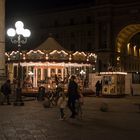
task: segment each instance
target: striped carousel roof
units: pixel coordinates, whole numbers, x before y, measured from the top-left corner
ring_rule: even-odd
[[[63,50],[67,50],[65,49],[52,37],[48,37],[46,40],[47,41],[45,41],[39,46],[34,50],[59,50],[57,51]]]

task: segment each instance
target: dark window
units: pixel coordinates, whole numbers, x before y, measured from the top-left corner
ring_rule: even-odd
[[[90,24],[91,22],[91,17],[89,16],[87,16],[86,21],[87,24]]]
[[[54,26],[57,27],[59,25],[57,20],[54,21]]]
[[[91,31],[88,31],[87,35],[90,36],[91,36]]]
[[[74,32],[71,32],[70,36],[72,37],[70,38],[75,38],[75,36]]]
[[[70,25],[74,25],[74,19],[72,17],[70,20]]]

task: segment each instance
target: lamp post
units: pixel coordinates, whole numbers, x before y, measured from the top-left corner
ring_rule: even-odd
[[[21,59],[20,55],[21,51],[21,44],[25,44],[27,43],[27,39],[31,34],[30,30],[28,29],[24,29],[24,25],[22,21],[17,21],[15,24],[15,28],[17,29],[11,28],[10,27],[7,31],[8,36],[10,37],[11,41],[13,44],[17,44],[18,48],[18,73],[17,85],[16,92],[16,99],[14,103],[14,105],[19,106],[20,106],[24,105],[24,101],[23,103],[21,92],[22,94],[21,85],[21,67],[20,63]]]

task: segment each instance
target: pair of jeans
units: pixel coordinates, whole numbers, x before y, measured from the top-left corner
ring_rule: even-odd
[[[71,113],[71,117],[73,117],[74,118],[76,114],[75,107],[75,100],[68,100],[68,106],[72,114]]]
[[[5,95],[4,96],[3,103],[6,102],[7,102],[8,105],[10,103],[9,98],[9,94]]]

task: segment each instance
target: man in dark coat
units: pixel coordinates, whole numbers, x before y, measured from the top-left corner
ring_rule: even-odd
[[[75,81],[76,77],[75,76],[71,76],[70,83],[69,81],[68,88],[68,106],[72,114],[71,114],[70,118],[75,118],[76,113],[75,108],[75,103],[77,99],[78,101],[78,85]]]
[[[4,96],[3,104],[5,101],[7,101],[7,104],[10,105],[11,104],[9,100],[9,96],[11,93],[11,87],[10,80],[8,80],[3,84],[1,90],[2,88],[2,92]]]

